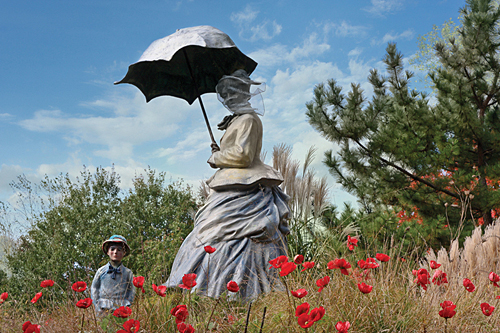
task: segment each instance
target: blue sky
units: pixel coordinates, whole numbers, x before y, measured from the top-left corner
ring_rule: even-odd
[[[331,188],[330,201],[339,206],[344,202],[355,202],[354,198],[341,190],[321,162],[324,150],[337,148],[312,129],[305,118],[305,103],[311,100],[314,86],[333,77],[348,90],[351,82],[360,83],[369,97],[371,90],[366,78],[371,68],[383,69],[382,60],[388,42],[396,42],[399,50],[409,59],[417,50],[417,37],[450,19],[457,22],[458,11],[466,2],[453,0],[289,1],[202,1],[198,0],[164,1],[97,0],[55,1],[0,0],[0,187],[0,201],[13,201],[14,193],[8,184],[23,172],[31,181],[39,181],[45,175],[54,176],[63,172],[76,177],[86,165],[91,171],[100,166],[109,168],[113,165],[121,177],[123,189],[130,187],[132,178],[149,166],[165,173],[174,180],[181,178],[195,186],[212,175],[213,171],[206,162],[210,155],[210,140],[197,101],[190,106],[185,101],[170,97],[159,97],[148,103],[138,89],[131,85],[112,85],[125,75],[130,64],[135,62],[153,41],[173,33],[180,28],[202,25],[211,25],[227,33],[241,50],[259,63],[251,78],[266,82],[267,90],[263,95],[266,111],[262,119],[264,126],[264,146],[269,160],[274,145],[284,143],[293,146],[295,159],[302,161],[309,147],[315,145],[318,150],[313,166],[320,176],[326,175]],[[217,141],[222,134],[215,126],[227,113],[214,94],[204,94],[203,99]]]

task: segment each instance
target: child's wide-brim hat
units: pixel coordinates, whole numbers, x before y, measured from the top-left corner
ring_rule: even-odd
[[[130,254],[130,248],[128,244],[127,245],[127,241],[123,236],[119,235],[112,235],[108,240],[104,241],[102,245],[102,249],[105,254],[107,254],[109,247],[112,243],[121,243],[124,249],[124,256],[126,256]]]

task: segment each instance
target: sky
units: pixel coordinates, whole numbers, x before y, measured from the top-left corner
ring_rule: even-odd
[[[130,64],[135,63],[151,43],[182,28],[203,25],[213,26],[228,34],[240,50],[259,63],[251,78],[266,83],[267,89],[263,94],[265,110],[262,120],[264,128],[263,148],[267,153],[266,163],[270,164],[273,146],[283,143],[293,147],[293,158],[302,162],[308,149],[313,145],[317,150],[313,166],[319,177],[326,177],[330,186],[330,201],[340,207],[345,203],[355,203],[357,199],[341,189],[322,162],[324,151],[339,149],[336,145],[324,139],[307,122],[305,104],[312,99],[314,86],[333,78],[348,92],[351,83],[360,83],[368,98],[372,91],[366,79],[371,68],[385,70],[382,62],[388,42],[395,42],[407,61],[418,51],[417,37],[451,19],[457,22],[458,11],[466,2],[454,0],[385,0],[237,1],[165,0],[161,1],[101,0],[46,1],[0,0],[0,201],[15,204],[15,191],[8,185],[23,173],[32,182],[38,182],[45,176],[54,177],[61,173],[76,177],[86,168],[93,172],[97,167],[114,168],[121,178],[121,186],[125,190],[131,187],[132,179],[149,167],[166,173],[168,179],[179,180],[196,187],[215,172],[206,162],[211,154],[210,139],[198,104],[167,96],[156,98],[148,103],[136,87],[128,84],[112,85],[124,77]],[[223,135],[215,126],[228,112],[218,101],[214,93],[202,95],[216,141]]]

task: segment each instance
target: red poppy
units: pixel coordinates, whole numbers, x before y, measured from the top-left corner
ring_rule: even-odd
[[[442,264],[438,264],[436,261],[432,260],[430,262],[430,268],[432,269],[436,269],[440,267],[441,265]]]
[[[309,312],[310,306],[307,302],[305,302],[298,306],[297,306],[295,314],[297,318],[298,317],[303,314],[305,313],[306,314]]]
[[[80,299],[76,304],[76,306],[80,308],[88,308],[92,303],[92,299],[90,298]]]
[[[382,262],[388,262],[390,259],[391,258],[387,255],[382,253],[377,253],[376,255],[376,259]]]
[[[463,281],[463,285],[467,291],[471,292],[475,291],[475,286],[469,279],[465,278]]]
[[[303,328],[307,328],[311,327],[314,323],[313,319],[312,321],[310,315],[306,313],[302,313],[298,318],[298,324]]]
[[[339,321],[339,322],[336,323],[335,327],[339,333],[347,333],[347,332],[351,325],[350,324],[348,321],[344,322]]]
[[[304,268],[300,271],[302,272],[306,270],[314,267],[315,266],[315,262],[311,262],[313,261],[309,262],[305,262],[302,264]]]
[[[118,308],[113,312],[113,316],[120,318],[126,318],[130,316],[132,312],[131,308],[129,307],[122,306]]]
[[[304,260],[304,256],[300,254],[299,254],[295,256],[294,259],[294,263],[296,263],[298,265],[302,264],[302,263]]]
[[[448,283],[447,278],[447,274],[443,272],[440,270],[436,270],[433,276],[432,282],[438,286],[444,283]]]
[[[348,236],[347,244],[350,251],[353,251],[355,246],[356,247],[357,247],[358,239],[354,237],[350,238],[352,237],[349,235]]]
[[[177,305],[176,307],[172,308],[170,312],[171,314],[171,315],[175,316],[175,314],[179,309],[183,308],[187,309],[186,305]]]
[[[425,290],[427,290],[427,284],[430,284],[430,276],[428,272],[425,268],[422,268],[417,271],[417,277],[414,282],[415,282],[419,285]]]
[[[280,277],[281,276],[285,276],[289,274],[294,271],[297,267],[297,265],[293,262],[287,262],[281,265]]]
[[[179,323],[177,326],[178,331],[182,333],[191,333],[195,332],[194,327],[193,329],[192,325],[188,325],[182,322],[183,323]]]
[[[210,254],[216,251],[216,249],[210,246],[206,246],[205,245],[204,250],[207,251],[205,252]]]
[[[239,287],[237,283],[234,281],[230,281],[229,283],[228,281],[227,287],[228,291],[233,292],[235,293],[239,291]]]
[[[176,323],[177,325],[185,321],[189,314],[187,309],[186,305],[177,305],[177,306],[173,308],[170,312],[176,319]]]
[[[187,318],[189,314],[187,309],[185,306],[181,306],[183,307],[180,307],[175,311],[173,315],[175,316],[176,320],[176,324],[178,324],[184,322]]]
[[[450,301],[445,301],[439,305],[443,308],[441,309],[443,310],[439,311],[439,315],[444,318],[451,318],[457,313],[453,310],[457,307]]]
[[[5,292],[1,294],[0,297],[0,304],[1,304],[5,301],[6,301],[8,297],[8,293],[6,292]]]
[[[23,333],[40,333],[40,325],[36,325],[31,323],[30,321],[26,321],[22,326]]]
[[[38,292],[40,293],[36,293],[36,294],[31,301],[31,303],[35,304],[42,296],[42,292]]]
[[[372,291],[373,287],[373,286],[367,284],[363,282],[364,283],[358,284],[359,291],[360,290],[362,293],[366,294],[370,293]]]
[[[138,332],[140,328],[140,324],[139,320],[129,319],[123,324],[123,328],[124,328],[126,333],[134,333]]]
[[[313,308],[315,309],[311,310],[310,317],[313,322],[315,322],[321,320],[325,313],[325,309],[321,306],[318,308]]]
[[[177,325],[177,330],[182,333],[187,329],[187,324],[183,322],[182,322],[178,324]]]
[[[166,295],[166,291],[167,287],[162,285],[158,286],[157,286],[154,284],[152,284],[152,287],[154,291],[158,295],[162,297],[165,297]]]
[[[323,277],[325,278],[321,278],[316,281],[316,284],[319,288],[318,292],[320,292],[328,285],[330,281],[330,277],[328,276]]]
[[[145,279],[143,276],[133,277],[133,284],[136,288],[140,288],[142,291],[142,293],[145,293],[143,286]]]
[[[303,289],[299,289],[295,291],[292,290],[291,293],[293,296],[299,298],[299,299],[304,297],[308,294],[307,290]]]
[[[272,266],[268,269],[275,268],[280,268],[282,264],[286,263],[288,261],[288,257],[284,255],[283,255],[276,258],[269,261],[269,262]]]
[[[77,281],[79,282],[75,282],[72,286],[72,290],[76,292],[82,292],[86,290],[87,288],[87,284],[83,281]]]
[[[482,303],[480,306],[482,311],[485,316],[490,316],[493,312],[495,308],[487,303]]]
[[[412,272],[412,273],[416,278],[418,271],[414,269],[413,269]]]
[[[489,276],[489,280],[493,283],[494,286],[499,287],[500,287],[497,282],[499,282],[500,281],[500,277],[495,273],[494,272],[490,272]]]
[[[41,282],[40,286],[43,288],[52,287],[54,285],[54,281],[52,280],[45,280]]]
[[[182,288],[184,289],[188,289],[188,290],[195,286],[197,284],[195,280],[197,276],[195,273],[190,273],[192,274],[185,274],[182,279],[182,281],[183,283],[178,286]]]
[[[358,262],[358,266],[362,269],[371,269],[379,267],[379,265],[375,260],[374,258],[367,258],[365,262],[365,260],[359,260]]]
[[[340,272],[345,275],[347,275],[349,274],[347,270],[349,268],[351,268],[351,264],[344,259],[335,259],[335,260],[328,262],[327,267],[329,269],[340,269]]]

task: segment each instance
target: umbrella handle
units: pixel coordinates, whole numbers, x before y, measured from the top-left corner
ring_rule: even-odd
[[[200,104],[202,111],[207,127],[211,140],[213,144],[216,144],[216,142],[213,135],[205,109],[200,95],[198,93],[198,100]]]
[[[199,102],[201,107],[202,111],[207,127],[211,140],[213,144],[216,144],[209,122],[201,97],[199,93],[197,83],[194,77],[188,58],[188,57],[186,52],[184,48],[183,51],[184,55],[190,74],[193,81],[197,96]]]

